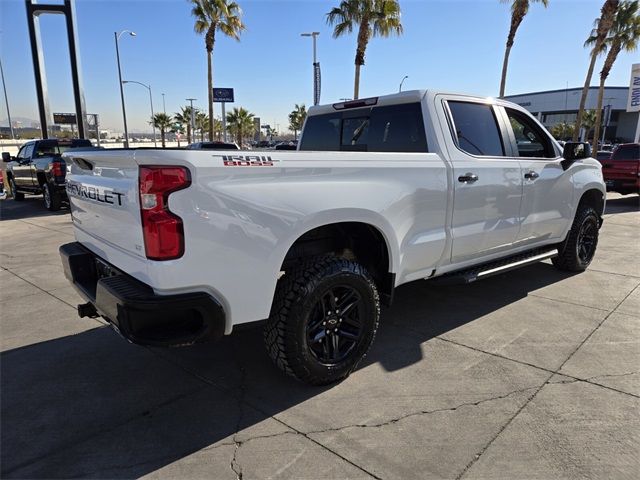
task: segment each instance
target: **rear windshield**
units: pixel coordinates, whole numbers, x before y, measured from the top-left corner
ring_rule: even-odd
[[[300,145],[300,150],[313,151],[357,151],[380,152],[428,152],[422,113],[421,103],[413,103],[344,111],[307,117]]]
[[[622,145],[617,148],[614,152],[611,157],[612,160],[640,160],[640,144],[633,145]]]

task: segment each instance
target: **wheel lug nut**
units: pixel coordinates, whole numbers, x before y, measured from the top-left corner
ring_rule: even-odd
[[[338,297],[335,297],[335,301],[337,302],[338,301]]]
[[[337,332],[339,330],[336,328],[335,327],[334,332]]]
[[[326,330],[326,335],[329,335],[330,333],[330,331],[328,330]]]
[[[323,326],[326,325],[327,322],[325,320],[322,324]]]

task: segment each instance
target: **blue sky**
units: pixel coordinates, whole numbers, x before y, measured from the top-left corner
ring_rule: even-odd
[[[247,29],[239,43],[219,35],[214,54],[214,86],[235,87],[236,106],[243,106],[262,119],[262,123],[280,124],[280,132],[287,128],[287,116],[295,103],[312,104],[312,39],[299,37],[300,32],[319,30],[318,55],[322,68],[322,103],[328,103],[353,94],[355,35],[334,40],[324,16],[339,0],[239,0]],[[87,111],[100,114],[102,127],[122,131],[122,126],[113,33],[127,28],[136,32],[137,37],[121,37],[122,78],[152,84],[155,111],[162,111],[161,93],[165,93],[167,114],[177,111],[187,97],[197,98],[197,106],[206,110],[206,59],[203,38],[194,33],[188,0],[77,0],[78,32]],[[393,93],[404,75],[408,75],[404,89],[432,88],[494,96],[498,93],[501,65],[510,16],[509,6],[494,0],[401,0],[404,34],[398,38],[371,40],[361,81],[361,97]],[[550,0],[548,9],[533,4],[518,32],[510,60],[507,94],[571,87],[582,86],[589,56],[583,45],[603,0]],[[38,118],[24,0],[0,0],[0,46],[12,117]],[[41,22],[52,112],[74,111],[63,17],[48,15]],[[129,130],[150,131],[148,91],[137,85],[125,85]],[[631,63],[640,61],[640,53],[621,53],[607,85],[628,85]],[[2,101],[0,119],[6,119],[6,108]]]

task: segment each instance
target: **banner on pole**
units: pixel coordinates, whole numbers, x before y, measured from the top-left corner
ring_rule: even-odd
[[[632,69],[627,107],[626,112],[640,112],[640,63],[632,65]]]
[[[314,105],[318,105],[320,103],[321,85],[321,79],[320,62],[315,62],[314,65]]]

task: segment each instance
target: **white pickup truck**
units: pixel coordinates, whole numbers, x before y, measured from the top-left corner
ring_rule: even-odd
[[[93,151],[64,154],[68,164],[67,186],[76,241],[60,248],[65,274],[88,303],[78,306],[80,316],[104,316],[126,339],[139,344],[169,346],[186,345],[230,335],[235,325],[266,319],[265,340],[268,353],[281,370],[306,383],[324,384],[340,380],[352,372],[371,346],[379,322],[380,302],[391,303],[395,287],[419,279],[468,282],[548,258],[561,270],[583,271],[594,257],[605,204],[605,188],[599,163],[591,158],[587,143],[568,143],[563,150],[538,121],[520,106],[501,100],[429,91],[410,92],[310,108],[297,151],[215,151],[142,149]]]

